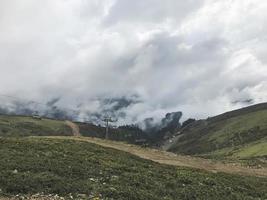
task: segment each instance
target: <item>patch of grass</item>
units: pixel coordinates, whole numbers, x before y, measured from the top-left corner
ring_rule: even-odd
[[[262,140],[247,144],[234,147],[229,147],[221,149],[205,154],[200,154],[200,156],[204,156],[210,158],[214,157],[214,158],[223,156],[227,158],[249,159],[250,159],[262,157],[267,157],[267,138],[262,139]]]
[[[55,120],[43,118],[44,119],[35,119],[31,117],[21,116],[16,116],[0,115],[0,136],[5,137],[31,136],[35,135],[36,136],[43,136],[68,135],[72,135],[72,131],[69,127],[65,125],[64,121]]]
[[[209,139],[209,141],[212,141],[220,143],[225,143],[225,141],[230,139],[235,140],[233,139],[241,140],[238,142],[243,143],[247,141],[245,140],[252,141],[258,138],[257,135],[266,135],[263,130],[267,130],[267,110],[262,110],[264,111],[260,111],[251,113],[241,116],[230,118],[224,121],[224,123],[222,127],[214,132],[213,131],[211,135],[208,135]],[[249,133],[251,133],[251,138],[249,134]]]
[[[263,157],[266,156],[267,158],[267,139],[263,141],[250,144],[245,147],[241,148],[237,151],[235,155],[238,157],[243,158]]]
[[[236,176],[222,173],[214,174],[198,170],[161,165],[147,160],[142,159],[124,152],[102,147],[85,142],[59,139],[35,138],[0,138],[0,188],[2,193],[12,195],[19,194],[31,194],[43,192],[46,194],[54,193],[63,196],[68,196],[71,192],[75,197],[79,194],[84,194],[88,197],[95,197],[100,196],[104,199],[118,199],[145,200],[149,199],[153,200],[172,199],[230,199],[267,199],[267,178],[261,178]]]

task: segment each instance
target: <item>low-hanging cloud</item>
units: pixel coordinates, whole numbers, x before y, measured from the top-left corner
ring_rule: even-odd
[[[84,121],[94,120],[108,114],[118,118],[120,124],[139,122],[148,117],[160,119],[168,112],[177,111],[182,111],[185,118],[192,117],[196,118],[205,117],[254,103],[262,102],[267,100],[267,62],[265,54],[267,46],[266,33],[267,3],[259,0],[248,0],[216,1],[212,0],[180,1],[172,0],[162,1],[94,0],[90,1],[76,0],[40,1],[36,0],[14,1],[2,0],[0,6],[0,93],[45,103],[51,112],[52,106],[56,109],[74,110],[76,119]],[[1,100],[1,109],[8,105],[6,100]]]

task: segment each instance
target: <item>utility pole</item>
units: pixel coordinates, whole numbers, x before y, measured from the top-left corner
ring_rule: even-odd
[[[105,139],[109,139],[109,122],[114,122],[117,120],[112,120],[111,117],[106,117],[102,120],[105,122],[106,126],[106,130]]]

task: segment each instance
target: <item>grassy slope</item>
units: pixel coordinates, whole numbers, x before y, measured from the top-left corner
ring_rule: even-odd
[[[214,174],[197,170],[182,168],[178,168],[157,164],[153,162],[141,159],[129,154],[115,150],[102,147],[84,142],[75,141],[38,138],[2,138],[0,141],[0,186],[2,193],[12,195],[20,193],[24,194],[42,192],[47,194],[52,193],[56,193],[65,196],[71,193],[75,196],[79,193],[88,195],[97,196],[101,195],[105,199],[149,199],[153,200],[172,199],[263,199],[267,199],[267,179],[261,178],[236,176],[220,173]]]
[[[171,151],[187,154],[204,154],[211,157],[231,157],[249,159],[247,158],[263,157],[267,156],[267,150],[266,146],[267,136],[267,103],[258,105],[228,113],[212,118],[205,120],[201,120],[194,123],[188,127],[183,131],[183,136],[179,138],[178,142],[172,146]]]
[[[267,146],[267,140],[265,137],[264,139],[254,142],[245,145],[241,145],[236,147],[230,147],[217,150],[204,154],[202,154],[202,156],[210,158],[219,158],[224,157],[234,159],[238,159],[251,160],[257,158],[266,158]]]
[[[0,137],[3,136],[7,137],[14,136],[18,137],[19,136],[65,136],[72,135],[71,129],[66,125],[64,121],[44,118],[41,120],[26,116],[4,115],[0,115]],[[119,129],[114,129],[110,128],[109,131],[110,132],[109,137],[111,140],[125,141],[132,143],[134,143],[136,138],[141,134],[137,132],[129,130]],[[105,127],[102,127],[87,123],[80,123],[78,122],[76,123],[79,127],[81,135],[86,136],[94,137],[105,138],[105,134],[106,130]]]
[[[64,121],[62,121],[47,119],[43,118],[42,120],[31,118],[33,117],[19,116],[0,115],[0,136],[19,136],[40,135],[71,135],[72,131],[69,127],[65,125]]]

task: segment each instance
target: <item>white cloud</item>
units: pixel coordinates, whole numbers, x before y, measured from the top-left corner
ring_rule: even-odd
[[[165,1],[153,0],[142,1],[118,0],[89,1],[77,0],[40,1],[34,0],[14,1],[2,0],[0,6],[0,92],[45,102],[54,97],[61,97],[59,104],[65,107],[75,108],[82,103],[83,115],[85,111],[102,112],[101,104],[93,99],[116,97],[129,97],[136,94],[141,101],[122,110],[126,115],[125,122],[138,121],[145,117],[162,115],[166,112],[176,110],[184,111],[185,117],[205,117],[242,106],[246,100],[253,99],[254,103],[262,102],[267,100],[266,93],[267,70],[265,53],[267,44],[266,35],[267,3],[259,0],[235,0],[219,1],[211,0],[183,1],[169,0]]]

